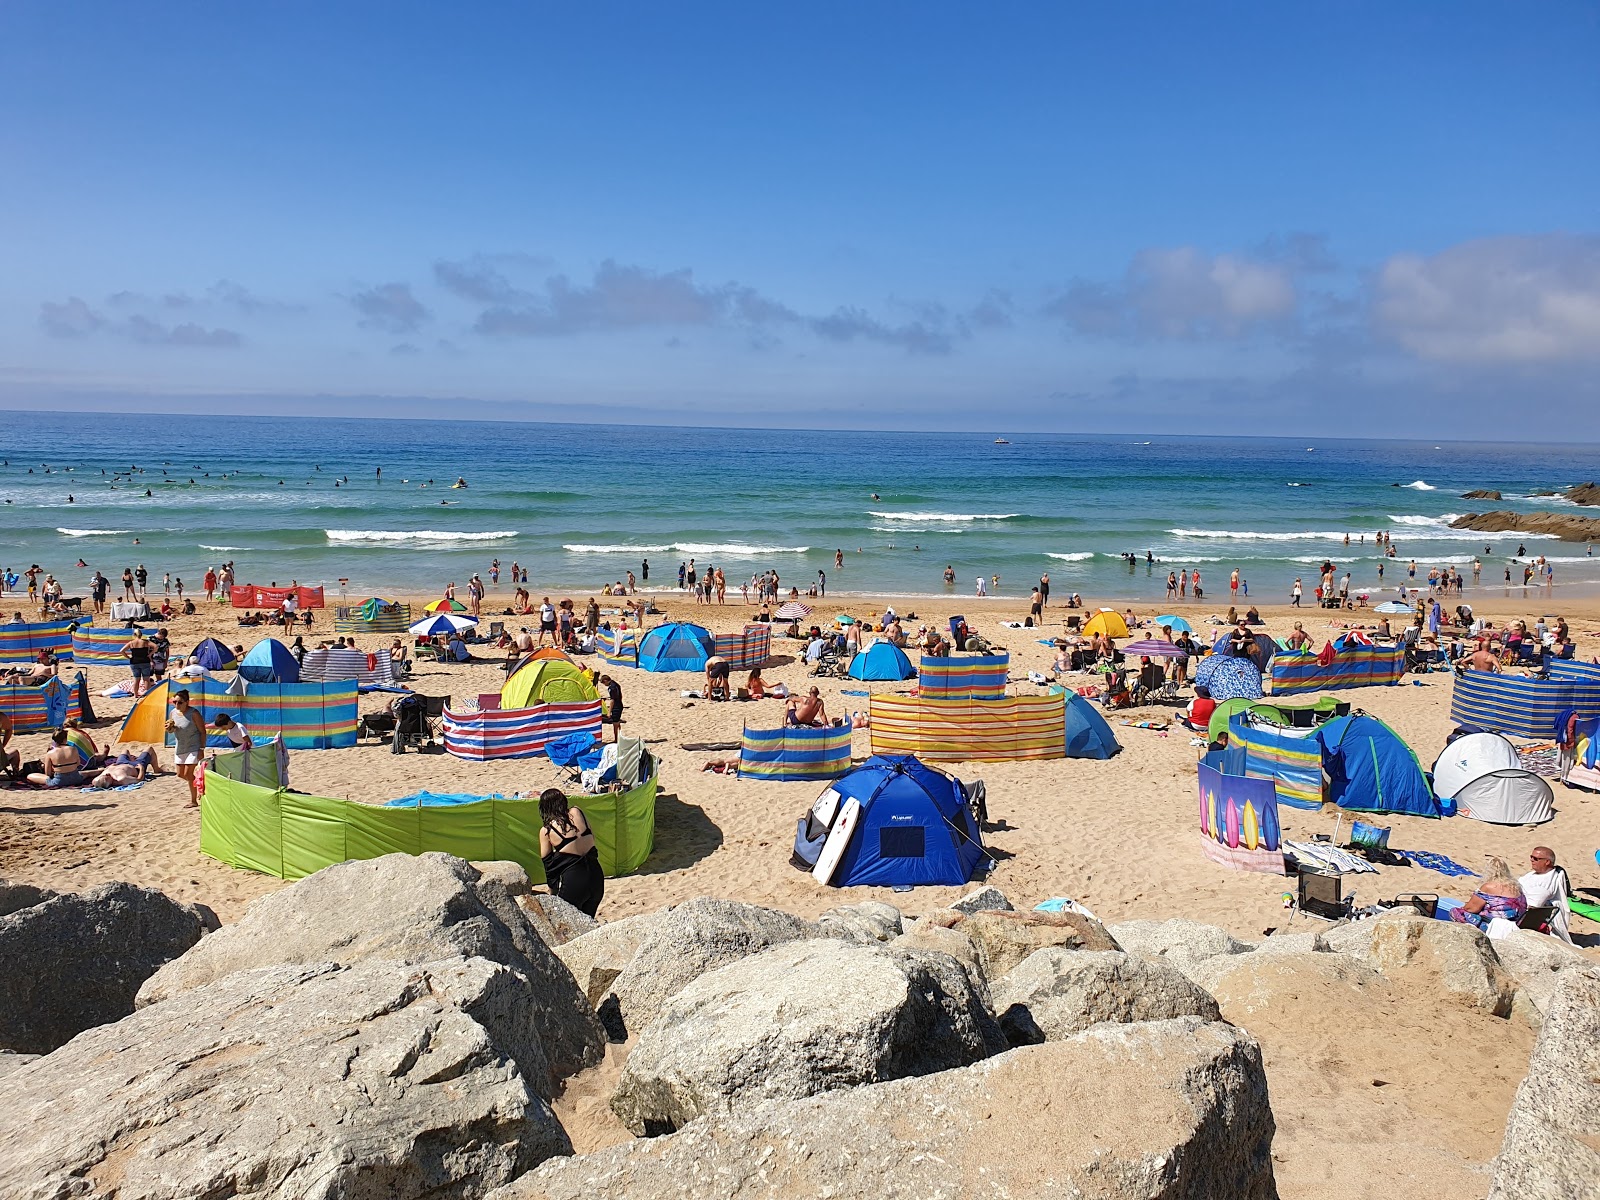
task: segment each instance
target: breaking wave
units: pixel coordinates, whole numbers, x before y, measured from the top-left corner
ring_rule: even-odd
[[[888,512],[869,510],[869,515],[892,521],[925,521],[958,522],[1004,520],[1018,517],[1022,515],[1018,513],[998,514],[962,514],[927,512]]]
[[[516,531],[468,532],[454,531],[401,531],[345,530],[330,529],[324,531],[328,541],[338,543],[430,541],[488,541],[518,537]]]

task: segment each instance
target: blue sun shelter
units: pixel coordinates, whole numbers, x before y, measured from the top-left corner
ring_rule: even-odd
[[[683,622],[669,622],[652,629],[643,636],[638,645],[638,667],[653,672],[686,671],[704,671],[708,659],[713,653],[714,640],[709,631],[695,624]]]
[[[959,886],[972,880],[990,861],[960,781],[909,756],[879,755],[835,780],[798,824],[794,862],[808,871],[814,867],[836,823],[856,804],[854,828],[828,882],[834,886]]]
[[[1322,766],[1329,780],[1324,798],[1348,810],[1409,815],[1432,818],[1454,815],[1455,805],[1437,799],[1413,751],[1393,730],[1375,717],[1363,714],[1333,719],[1322,726],[1314,736],[1323,745]]]
[[[198,665],[208,671],[219,671],[236,667],[237,661],[234,652],[222,642],[214,638],[206,638],[197,645],[189,657],[190,662]]]
[[[916,670],[906,654],[889,642],[880,640],[854,656],[849,664],[848,673],[851,678],[867,681],[898,681],[916,676]]]
[[[1120,751],[1121,747],[1109,725],[1091,702],[1071,691],[1065,691],[1065,755],[1072,758],[1108,759]]]
[[[292,684],[300,682],[300,671],[298,662],[288,648],[276,639],[267,638],[254,645],[239,663],[238,674],[250,683]]]

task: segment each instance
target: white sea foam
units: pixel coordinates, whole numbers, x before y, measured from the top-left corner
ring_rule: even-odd
[[[1434,486],[1422,480],[1418,480],[1402,486],[1409,489],[1421,491],[1431,491],[1438,489]]]
[[[325,531],[328,541],[337,543],[386,542],[489,541],[518,537],[516,531],[470,532],[450,531],[401,531],[345,530],[330,529]]]
[[[999,520],[1011,519],[1023,515],[1018,513],[996,514],[961,514],[930,512],[888,512],[869,510],[869,515],[892,521],[920,521],[961,522]]]
[[[229,552],[247,551],[253,548],[245,546],[212,545],[204,544],[199,544],[199,548],[212,551]]]
[[[679,543],[670,548],[681,553],[693,555],[724,555],[743,557],[783,553],[804,553],[810,550],[809,546],[784,547],[780,546],[762,546],[736,543],[732,544],[711,544]]]
[[[1063,561],[1083,561],[1095,558],[1095,552],[1052,553],[1047,553],[1046,557]]]
[[[56,531],[64,536],[73,537],[107,536],[132,534],[132,530],[77,529],[58,527]]]
[[[1393,524],[1411,527],[1440,527],[1449,528],[1451,522],[1459,518],[1461,514],[1447,513],[1437,517],[1431,517],[1420,515],[1401,515],[1389,514],[1388,518]]]
[[[575,553],[610,554],[614,553],[623,554],[666,553],[673,548],[668,545],[591,544],[564,544],[562,548],[568,552]]]
[[[1221,540],[1254,541],[1278,541],[1329,540],[1342,541],[1346,534],[1340,531],[1268,532],[1174,528],[1166,531],[1175,537]]]

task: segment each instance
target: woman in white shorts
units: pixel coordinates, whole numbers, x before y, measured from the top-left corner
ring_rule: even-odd
[[[200,711],[191,708],[189,690],[183,689],[174,693],[171,714],[166,723],[166,730],[175,736],[175,773],[188,785],[190,798],[187,807],[199,807],[195,775],[205,748],[206,733]]]

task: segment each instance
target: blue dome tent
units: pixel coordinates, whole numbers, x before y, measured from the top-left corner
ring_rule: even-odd
[[[1065,733],[1066,756],[1074,758],[1108,759],[1120,751],[1121,747],[1109,725],[1091,702],[1073,692],[1066,692]]]
[[[198,665],[208,671],[218,671],[236,667],[237,661],[234,652],[223,643],[214,638],[206,638],[197,645],[189,657],[190,662]]]
[[[1376,717],[1360,714],[1327,721],[1314,736],[1322,745],[1322,767],[1329,781],[1323,798],[1344,808],[1359,811],[1393,813],[1433,818],[1455,814],[1455,804],[1439,802],[1412,750],[1394,731]]]
[[[644,634],[638,645],[638,667],[655,672],[662,672],[686,670],[702,671],[713,652],[714,640],[708,629],[690,623],[670,622],[661,625]]]
[[[301,682],[299,664],[289,649],[276,639],[267,638],[254,645],[239,663],[238,674],[248,682],[257,683],[290,684]]]
[[[869,681],[897,681],[913,677],[917,673],[908,657],[898,648],[886,641],[878,641],[864,651],[856,653],[849,664],[848,673],[851,678]]]
[[[854,801],[860,806],[855,827],[829,882],[834,886],[869,886],[960,885],[969,882],[988,860],[961,781],[927,766],[913,756],[879,755],[834,781],[813,809],[800,819],[795,844],[795,864],[809,870],[815,865],[834,823]]]

